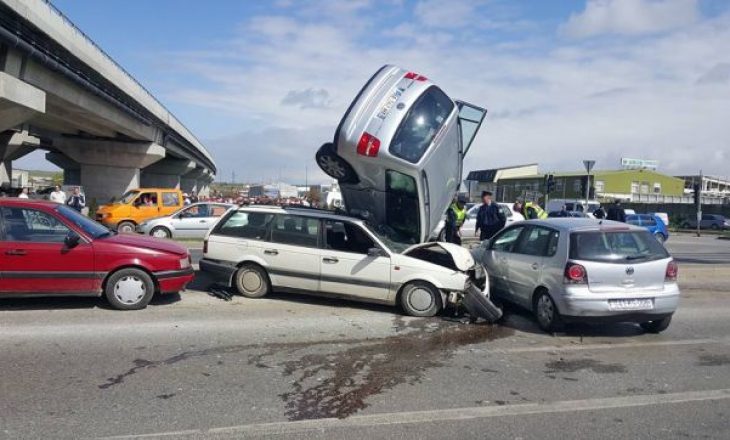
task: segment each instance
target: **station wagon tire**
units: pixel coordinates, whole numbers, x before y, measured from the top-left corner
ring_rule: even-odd
[[[142,270],[133,268],[128,268],[119,270],[113,273],[108,279],[105,286],[105,296],[112,307],[121,310],[136,310],[145,308],[153,297],[155,289],[153,281],[149,274]]]
[[[554,302],[547,291],[541,291],[536,296],[534,300],[534,314],[540,328],[545,332],[552,333],[560,329],[562,323],[559,312]]]
[[[404,286],[400,296],[400,303],[406,313],[411,316],[418,317],[431,317],[436,315],[442,308],[441,292],[429,283],[421,281],[413,281]]]
[[[644,322],[640,323],[640,325],[646,332],[651,333],[659,333],[667,329],[671,322],[672,314],[660,320]]]
[[[162,226],[158,226],[156,227],[155,227],[150,231],[150,235],[157,238],[168,238],[168,239],[172,237],[171,231],[166,227]]]
[[[121,221],[117,226],[117,232],[122,233],[134,233],[136,229],[136,227],[134,223],[129,221]]]
[[[240,294],[249,298],[261,298],[268,294],[270,290],[270,284],[268,276],[264,269],[257,265],[251,264],[243,264],[235,274],[234,280],[235,286]]]
[[[331,143],[326,143],[320,147],[316,154],[316,161],[319,166],[326,174],[342,183],[357,183],[358,179],[356,174],[351,165],[337,154]]]

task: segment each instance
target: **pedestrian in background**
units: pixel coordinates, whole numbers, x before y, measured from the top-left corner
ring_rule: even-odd
[[[616,221],[622,222],[626,222],[626,216],[624,208],[621,205],[620,199],[615,199],[613,204],[608,210],[606,215],[606,219]]]
[[[24,199],[28,199],[29,197],[28,192],[28,188],[24,186],[18,196],[18,198]]]
[[[56,203],[60,204],[64,204],[66,201],[66,197],[67,199],[65,192],[62,191],[60,186],[56,185],[54,188],[54,191],[51,192],[49,196],[49,200]]]
[[[525,219],[529,220],[532,219],[544,219],[548,217],[548,214],[536,203],[531,201],[527,201],[523,204],[518,201],[514,206],[515,208],[520,207],[522,211],[516,211],[522,213]]]
[[[190,197],[187,193],[183,193],[183,202],[184,206],[187,206],[191,204],[192,202],[191,198]]]
[[[195,190],[194,189],[191,193],[190,198],[190,202],[193,203],[198,203],[199,201],[198,195],[197,194]]]
[[[75,187],[72,194],[66,202],[68,206],[79,212],[86,206],[85,197],[84,195],[80,193],[80,187]]]
[[[602,219],[606,218],[606,212],[603,207],[604,206],[600,206],[593,212],[593,216],[597,219]]]
[[[483,204],[478,209],[475,231],[475,236],[478,234],[480,238],[480,242],[491,238],[506,225],[506,218],[504,214],[501,210],[498,204],[494,203],[492,199],[492,193],[488,191],[484,191],[482,194],[482,200]]]
[[[462,244],[460,233],[460,229],[466,218],[466,211],[465,206],[466,200],[460,195],[452,204],[447,211],[447,217],[445,223],[445,241],[448,242],[460,245]]]

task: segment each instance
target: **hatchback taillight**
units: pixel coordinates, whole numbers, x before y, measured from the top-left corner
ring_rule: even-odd
[[[207,254],[208,250],[208,241],[206,238],[203,243],[203,253],[206,254]]]
[[[407,72],[404,76],[404,78],[419,81],[426,81],[427,79],[428,78],[415,72]]]
[[[678,267],[677,263],[673,260],[668,263],[666,270],[665,277],[665,281],[676,281],[678,273]]]
[[[568,263],[565,268],[564,275],[564,282],[567,284],[582,284],[587,282],[587,275],[585,267],[579,264],[573,263]]]
[[[371,157],[376,157],[378,154],[380,146],[380,140],[374,136],[366,132],[364,132],[359,141],[357,147],[357,153],[364,156]]]

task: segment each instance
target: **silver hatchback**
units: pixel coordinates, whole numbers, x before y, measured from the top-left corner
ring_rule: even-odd
[[[366,84],[349,107],[336,130],[333,142],[324,144],[316,154],[317,163],[324,172],[339,181],[346,211],[375,225],[394,242],[413,244],[426,241],[451,202],[462,179],[463,159],[479,129],[486,113],[485,109],[460,101],[454,101],[432,82],[422,75],[386,64]]]
[[[553,332],[564,322],[585,321],[637,322],[648,332],[661,332],[667,328],[677,307],[680,293],[677,283],[677,265],[663,246],[646,229],[622,223],[583,218],[553,218],[545,220],[534,220],[515,223],[502,231],[492,239],[483,243],[473,251],[476,261],[482,261],[488,272],[495,297],[532,310],[542,330]]]

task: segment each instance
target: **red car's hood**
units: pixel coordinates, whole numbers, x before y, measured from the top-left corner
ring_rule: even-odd
[[[150,249],[177,254],[186,255],[188,251],[186,248],[171,241],[151,237],[142,235],[130,234],[116,234],[100,239],[107,242]]]

